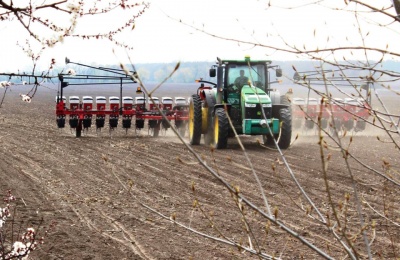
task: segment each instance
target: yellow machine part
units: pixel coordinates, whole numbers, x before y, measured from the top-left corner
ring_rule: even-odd
[[[208,107],[202,107],[202,134],[206,134],[207,133],[208,125],[209,121],[208,123]]]
[[[190,102],[189,107],[189,124],[188,122],[189,128],[189,136],[191,137],[194,131],[194,123],[193,125],[194,117],[194,109],[193,104],[194,103]]]

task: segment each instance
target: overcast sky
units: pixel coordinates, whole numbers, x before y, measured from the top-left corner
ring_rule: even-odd
[[[316,47],[354,45],[362,44],[353,14],[345,11],[333,11],[328,8],[330,4],[340,8],[344,6],[344,1],[331,0],[323,1],[323,5],[316,6],[308,5],[299,8],[287,9],[283,6],[266,8],[269,1],[273,5],[300,6],[305,3],[314,1],[308,0],[264,1],[244,0],[152,0],[150,9],[141,17],[137,20],[135,29],[124,35],[124,40],[128,42],[134,46],[134,50],[127,52],[134,63],[144,63],[182,61],[214,61],[217,56],[224,58],[242,58],[245,54],[260,59],[287,60],[293,59],[297,57],[264,48],[260,48],[219,39],[209,36],[179,22],[180,20],[197,28],[204,28],[205,31],[228,38],[245,40],[284,47],[283,39],[289,43],[297,46]],[[117,64],[119,60],[126,61],[127,53],[106,41],[85,41],[74,39],[70,39],[43,53],[40,65],[45,67],[51,58],[55,58],[60,65],[67,55],[71,60],[88,64],[92,63],[103,64]],[[15,20],[12,25],[0,23],[0,33],[3,37],[0,50],[0,71],[22,69],[31,64],[24,53],[16,46],[16,42],[24,41],[19,24]],[[364,26],[363,36],[367,34],[366,42],[380,48],[388,44],[395,46],[399,41],[397,32],[385,30],[371,22]],[[104,28],[117,22],[119,17],[81,23],[79,29]],[[391,0],[382,1],[383,6],[390,6]],[[362,20],[371,20],[369,16],[365,13]],[[375,14],[374,19],[379,21],[379,17]],[[116,52],[116,56],[112,53],[113,48]]]

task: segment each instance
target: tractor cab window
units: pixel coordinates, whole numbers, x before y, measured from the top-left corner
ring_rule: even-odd
[[[263,88],[265,81],[265,66],[261,65],[255,65],[250,67],[247,65],[230,65],[227,78],[227,85],[231,88],[236,91],[240,91],[243,86],[249,84],[250,81],[253,86]]]

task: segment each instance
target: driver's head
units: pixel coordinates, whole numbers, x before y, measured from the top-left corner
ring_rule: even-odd
[[[243,77],[244,75],[244,70],[240,70],[240,76]]]

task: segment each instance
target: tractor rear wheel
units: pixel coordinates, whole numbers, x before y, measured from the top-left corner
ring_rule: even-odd
[[[211,103],[207,103],[207,131],[205,135],[204,133],[204,141],[205,145],[211,145],[213,142],[214,135],[214,131],[213,120],[212,122],[214,108],[216,101],[215,103],[215,99],[212,99],[208,101]]]
[[[292,129],[292,122],[291,113],[290,109],[286,108],[279,109],[280,134],[280,138],[278,133],[273,136],[268,134],[269,135],[263,135],[263,141],[266,146],[271,147],[275,147],[275,142],[274,144],[273,138],[278,139],[279,137],[278,144],[279,148],[282,149],[287,149],[290,145],[291,141]]]
[[[291,101],[287,95],[281,95],[280,98],[280,103],[284,105],[285,105],[289,106],[287,107],[291,109]]]
[[[214,130],[214,136],[212,142],[214,148],[219,149],[225,149],[227,146],[229,127],[229,122],[226,114],[224,108],[217,108],[215,111],[213,126]]]
[[[200,143],[201,136],[202,132],[202,103],[200,98],[199,95],[195,94],[192,97],[190,101],[189,108],[189,141],[191,145],[199,145]]]
[[[292,129],[292,124],[291,111],[287,108],[282,108],[284,109],[280,109],[280,117],[281,133],[278,145],[281,149],[287,149],[290,145],[291,141]]]

